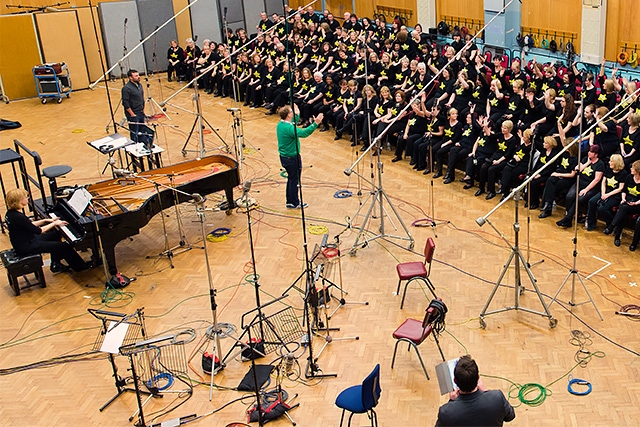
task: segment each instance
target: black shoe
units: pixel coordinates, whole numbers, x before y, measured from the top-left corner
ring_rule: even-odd
[[[442,171],[436,171],[436,172],[433,176],[434,180],[436,178],[439,178],[443,176]]]
[[[534,209],[538,209],[539,208],[539,204],[538,203],[534,203],[532,202],[530,206],[531,211],[532,210]]]
[[[449,184],[453,182],[453,179],[449,177],[446,177],[443,182],[443,184]]]
[[[480,196],[485,193],[485,190],[483,189],[478,189],[474,195],[476,197]]]
[[[53,273],[58,273],[71,271],[70,267],[61,263],[51,263],[50,267],[50,271]]]
[[[251,104],[249,102],[245,102],[244,104],[243,102],[243,106],[248,106]]]
[[[551,216],[551,211],[550,209],[548,210],[544,210],[540,213],[538,217],[542,219],[542,218],[546,218],[550,216]]]
[[[411,160],[409,164],[411,166],[415,166],[416,164],[416,162],[412,160]]]
[[[609,235],[612,234],[613,230],[611,227],[607,226],[603,231],[603,232],[605,235]]]
[[[358,145],[357,142],[353,141],[350,145],[352,146],[350,147],[354,147]]]
[[[338,132],[336,132],[336,134],[334,138],[334,141],[340,140],[342,138],[342,134]]]
[[[632,244],[629,246],[629,250],[633,252],[636,250],[637,246],[634,244]]]
[[[427,175],[431,173],[430,169],[428,168],[426,168],[423,172],[424,175]]]
[[[571,218],[570,218],[565,217],[560,220],[556,222],[556,226],[557,225],[561,227],[566,228],[570,227],[572,222]]]
[[[275,113],[276,112],[271,110],[266,112],[265,111],[265,115],[274,115]]]
[[[170,77],[166,80],[169,82],[172,82],[172,79]]]
[[[418,167],[416,166],[418,165],[414,166],[414,169],[417,171],[425,171],[426,169],[426,167]]]
[[[496,198],[496,193],[492,191],[488,193],[485,198],[486,200],[490,200],[494,198],[495,196]]]
[[[551,212],[552,208],[552,204],[548,202],[544,202],[541,208],[542,211],[547,211]]]
[[[325,132],[329,130],[329,127],[328,126],[324,126],[318,131],[321,132]]]
[[[619,236],[615,236],[617,237],[614,237],[614,245],[618,247],[621,245],[620,237]]]
[[[503,201],[507,198],[507,195],[505,194],[504,193],[501,197],[500,201],[502,202]],[[524,207],[526,208],[527,207],[526,204],[526,202]]]
[[[399,157],[398,156],[394,157],[391,161],[393,162],[397,162],[402,160],[402,157]]]
[[[463,189],[467,190],[473,187],[473,184],[469,182],[463,186]]]

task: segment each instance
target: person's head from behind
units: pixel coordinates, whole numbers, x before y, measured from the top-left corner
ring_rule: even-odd
[[[279,115],[282,121],[283,120],[291,120],[293,117],[293,111],[292,111],[290,106],[286,105],[282,107],[281,107],[279,111]]]
[[[454,381],[462,393],[469,393],[474,391],[478,385],[479,375],[478,367],[475,361],[471,357],[470,355],[466,355],[459,358],[459,359],[454,370]]]
[[[18,188],[12,189],[7,192],[6,199],[6,205],[9,210],[19,210],[23,208],[27,205],[28,201],[28,194],[26,190]]]

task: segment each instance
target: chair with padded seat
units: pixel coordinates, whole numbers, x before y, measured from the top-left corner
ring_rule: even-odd
[[[391,367],[393,369],[395,362],[396,355],[399,344],[402,342],[408,343],[408,351],[414,348],[426,377],[428,381],[430,379],[418,348],[431,334],[435,341],[443,361],[446,361],[439,343],[438,337],[440,329],[444,324],[444,320],[447,309],[442,300],[435,298],[429,305],[426,310],[423,320],[408,318],[394,331],[393,337],[397,340],[394,349]]]
[[[46,287],[46,283],[43,271],[43,260],[41,254],[35,254],[23,256],[19,256],[14,249],[11,249],[0,252],[0,260],[7,271],[7,275],[9,283],[16,297],[20,295],[21,290],[34,286]],[[32,283],[27,276],[29,274],[34,274],[36,281]],[[24,279],[26,285],[21,287],[19,281],[20,276]]]
[[[342,411],[340,426],[342,425],[344,419],[345,411],[351,412],[348,421],[348,426],[350,426],[351,420],[354,414],[361,414],[366,413],[371,421],[371,427],[378,427],[377,416],[374,409],[377,405],[381,394],[380,379],[380,366],[378,363],[373,370],[364,380],[361,385],[352,386],[341,392],[336,399],[335,403]]]
[[[415,280],[420,280],[424,282],[435,298],[436,297],[433,284],[430,279],[431,266],[435,249],[435,242],[431,237],[426,240],[424,251],[424,260],[422,261],[408,262],[397,264],[396,268],[399,279],[396,294],[397,296],[399,293],[401,284],[403,280],[406,280],[400,307],[402,310],[404,303],[408,285]]]

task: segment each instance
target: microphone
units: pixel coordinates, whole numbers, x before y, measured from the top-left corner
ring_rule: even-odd
[[[353,170],[351,169],[345,169],[344,172],[345,175],[350,176],[352,174]]]
[[[128,176],[129,176],[134,174],[135,173],[127,169],[115,168],[114,167],[113,172],[115,175]]]
[[[243,189],[241,197],[242,198],[246,197],[247,193],[250,191],[252,183],[252,180],[246,180],[243,185]]]
[[[205,198],[201,195],[197,193],[192,194],[192,195],[194,203],[199,204],[203,203],[205,202]]]
[[[126,25],[128,21],[128,17],[127,16],[124,20],[124,24]]]
[[[226,5],[223,9],[223,16],[225,19],[226,21],[227,11],[228,7],[227,9]]]
[[[193,40],[195,43],[197,41],[198,37],[198,35],[194,35]]]
[[[476,222],[479,226],[483,226],[486,222],[486,219],[483,217],[479,217],[476,221]]]

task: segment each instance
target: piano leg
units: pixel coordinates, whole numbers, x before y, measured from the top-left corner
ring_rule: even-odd
[[[237,207],[234,199],[233,192],[233,187],[229,187],[225,188],[225,194],[228,204],[227,214],[230,214],[232,209],[236,208]]]

